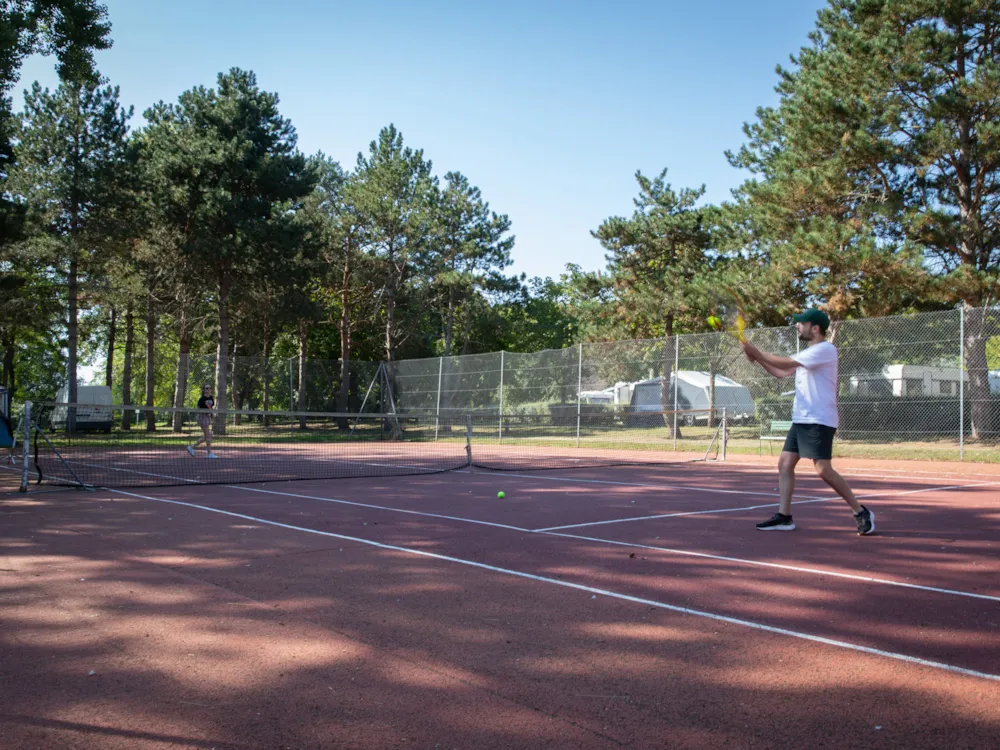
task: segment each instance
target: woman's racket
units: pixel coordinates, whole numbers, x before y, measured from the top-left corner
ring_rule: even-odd
[[[718,291],[712,313],[707,319],[709,326],[716,330],[726,332],[742,344],[746,341],[745,331],[747,326],[744,306],[740,297],[732,288],[726,287]]]

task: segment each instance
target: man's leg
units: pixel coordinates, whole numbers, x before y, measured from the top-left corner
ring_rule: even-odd
[[[778,465],[779,475],[779,490],[780,494],[779,513],[787,516],[791,516],[791,502],[794,491],[795,481],[795,469],[800,457],[798,453],[783,451],[780,456]]]
[[[831,459],[816,459],[814,463],[817,475],[822,479],[848,503],[852,509],[857,526],[859,535],[867,535],[873,532],[875,527],[874,520],[874,513],[858,502],[853,492],[846,481],[833,467]]]
[[[828,459],[815,459],[814,464],[817,475],[850,505],[854,513],[861,513],[861,506],[847,482],[832,466],[832,460]]]

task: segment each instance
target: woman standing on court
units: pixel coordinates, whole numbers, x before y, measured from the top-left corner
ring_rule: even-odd
[[[869,535],[874,529],[874,514],[858,502],[848,483],[832,466],[832,445],[839,421],[837,399],[838,377],[838,350],[825,338],[830,323],[829,316],[817,309],[810,309],[793,316],[799,340],[808,347],[791,358],[763,352],[749,342],[742,342],[741,346],[749,360],[758,362],[770,375],[781,378],[795,375],[795,384],[792,421],[779,461],[779,482],[780,498],[779,511],[768,520],[757,524],[757,529],[787,531],[796,529],[790,510],[795,480],[795,468],[801,457],[812,458],[817,475],[851,506],[859,535]]]
[[[197,421],[204,435],[195,443],[186,448],[191,457],[195,455],[195,449],[204,442],[207,450],[207,457],[212,459],[219,458],[212,450],[212,420],[214,415],[211,410],[214,410],[215,402],[211,385],[205,384],[203,388],[202,395],[199,399],[197,407],[200,411],[197,415]]]

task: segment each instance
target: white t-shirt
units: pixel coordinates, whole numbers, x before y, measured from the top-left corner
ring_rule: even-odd
[[[838,378],[838,353],[836,347],[827,341],[821,341],[790,357],[800,364],[795,370],[795,393],[792,417],[793,423],[816,424],[837,428],[839,423],[837,400]]]

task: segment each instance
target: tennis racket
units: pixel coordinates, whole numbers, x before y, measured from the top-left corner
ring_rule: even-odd
[[[727,333],[741,343],[746,341],[745,333],[747,326],[747,320],[743,303],[739,294],[731,287],[718,288],[714,297],[712,311],[706,320],[711,328]]]

